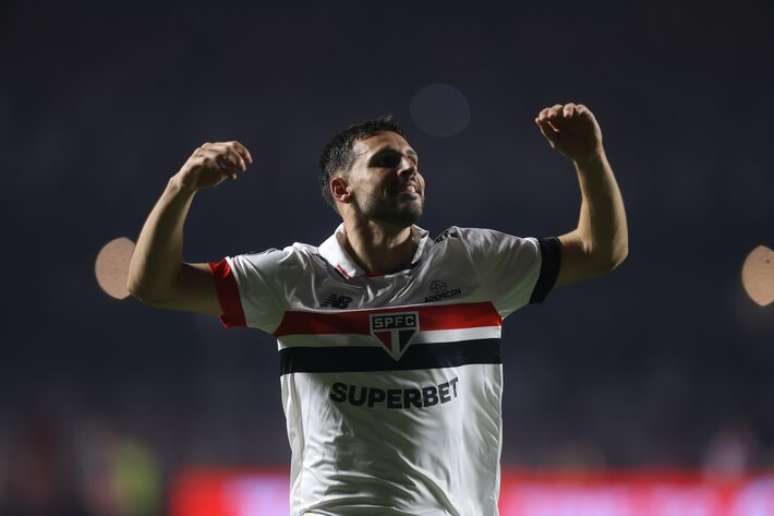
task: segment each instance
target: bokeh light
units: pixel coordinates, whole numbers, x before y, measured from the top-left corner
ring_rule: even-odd
[[[125,237],[120,237],[109,242],[101,249],[97,256],[95,266],[95,273],[98,284],[106,294],[117,299],[124,299],[128,297],[129,293],[126,287],[130,262],[135,245],[133,241]]]
[[[435,83],[424,87],[415,94],[410,104],[410,111],[413,121],[419,129],[428,134],[439,137],[446,137],[454,135],[465,129],[470,121],[470,107],[467,99],[461,91],[451,85],[439,83]]]
[[[742,282],[745,290],[751,299],[760,306],[766,306],[774,301],[774,251],[766,246],[760,245],[753,250],[747,257],[744,263],[742,271]]]

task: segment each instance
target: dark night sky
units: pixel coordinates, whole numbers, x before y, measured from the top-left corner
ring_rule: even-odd
[[[391,112],[399,119],[422,158],[429,198],[421,225],[436,233],[451,225],[495,228],[521,236],[559,235],[575,228],[581,198],[572,165],[550,149],[532,121],[542,107],[574,100],[588,105],[601,123],[607,152],[622,191],[629,219],[630,257],[620,269],[602,278],[554,291],[543,305],[526,307],[505,322],[505,461],[541,464],[551,442],[589,441],[614,464],[695,463],[708,439],[731,421],[749,425],[774,458],[774,307],[758,308],[743,292],[739,274],[746,255],[761,243],[774,248],[774,171],[771,158],[774,111],[774,8],[766,2],[708,7],[625,5],[610,10],[555,2],[549,7],[448,7],[182,8],[98,8],[5,4],[0,13],[0,137],[6,182],[0,190],[6,234],[2,259],[6,272],[0,368],[0,414],[14,417],[63,397],[107,417],[170,409],[197,421],[216,411],[227,435],[230,427],[260,428],[270,445],[243,460],[284,463],[289,455],[280,400],[275,341],[253,330],[227,330],[208,317],[150,309],[133,300],[116,301],[102,293],[94,278],[94,260],[102,245],[122,235],[134,239],[168,179],[202,142],[237,139],[248,147],[256,161],[242,180],[198,193],[186,226],[184,259],[197,262],[299,242],[320,243],[338,222],[317,191],[317,162],[328,138],[354,121]],[[463,93],[470,107],[470,124],[454,136],[438,137],[421,131],[408,109],[415,94],[432,83],[450,84]],[[219,451],[207,460],[236,461]],[[674,441],[691,443],[677,450]]]

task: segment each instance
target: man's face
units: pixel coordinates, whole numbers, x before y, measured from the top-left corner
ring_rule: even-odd
[[[356,142],[353,147],[355,160],[348,175],[348,180],[358,211],[369,219],[399,227],[406,227],[416,222],[423,212],[425,188],[425,180],[419,172],[418,155],[402,136],[390,131],[386,131]]]

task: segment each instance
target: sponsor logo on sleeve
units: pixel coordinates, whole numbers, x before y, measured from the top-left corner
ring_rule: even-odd
[[[430,288],[431,295],[425,297],[424,302],[433,302],[455,297],[462,295],[462,288],[457,288],[449,289],[447,283],[437,279],[430,282]]]
[[[444,291],[448,290],[448,285],[443,280],[435,280],[431,281],[430,285],[430,289],[434,294],[438,294]]]
[[[320,306],[323,307],[328,307],[340,309],[346,309],[353,300],[351,297],[347,296],[334,294],[330,294],[323,302]]]

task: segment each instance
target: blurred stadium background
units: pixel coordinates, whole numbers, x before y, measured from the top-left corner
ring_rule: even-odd
[[[280,399],[276,345],[271,337],[251,330],[225,330],[217,320],[185,313],[154,310],[124,297],[116,281],[145,218],[171,176],[202,142],[237,139],[249,148],[256,162],[244,178],[198,194],[186,226],[184,259],[198,262],[294,242],[321,242],[338,222],[317,193],[317,159],[328,137],[353,121],[392,112],[404,126],[424,162],[429,194],[422,225],[436,233],[451,225],[491,227],[522,236],[558,235],[575,227],[579,206],[578,186],[571,165],[550,150],[532,122],[540,108],[573,100],[588,105],[599,119],[630,219],[630,256],[621,269],[604,278],[553,292],[544,305],[526,307],[505,322],[503,346],[505,375],[502,515],[774,515],[774,170],[771,159],[774,112],[774,8],[770,2],[719,4],[624,3],[603,8],[561,1],[539,6],[349,5],[284,8],[41,4],[6,2],[0,8],[0,138],[2,142],[5,287],[0,368],[0,515],[173,516],[286,514],[289,449]]]

